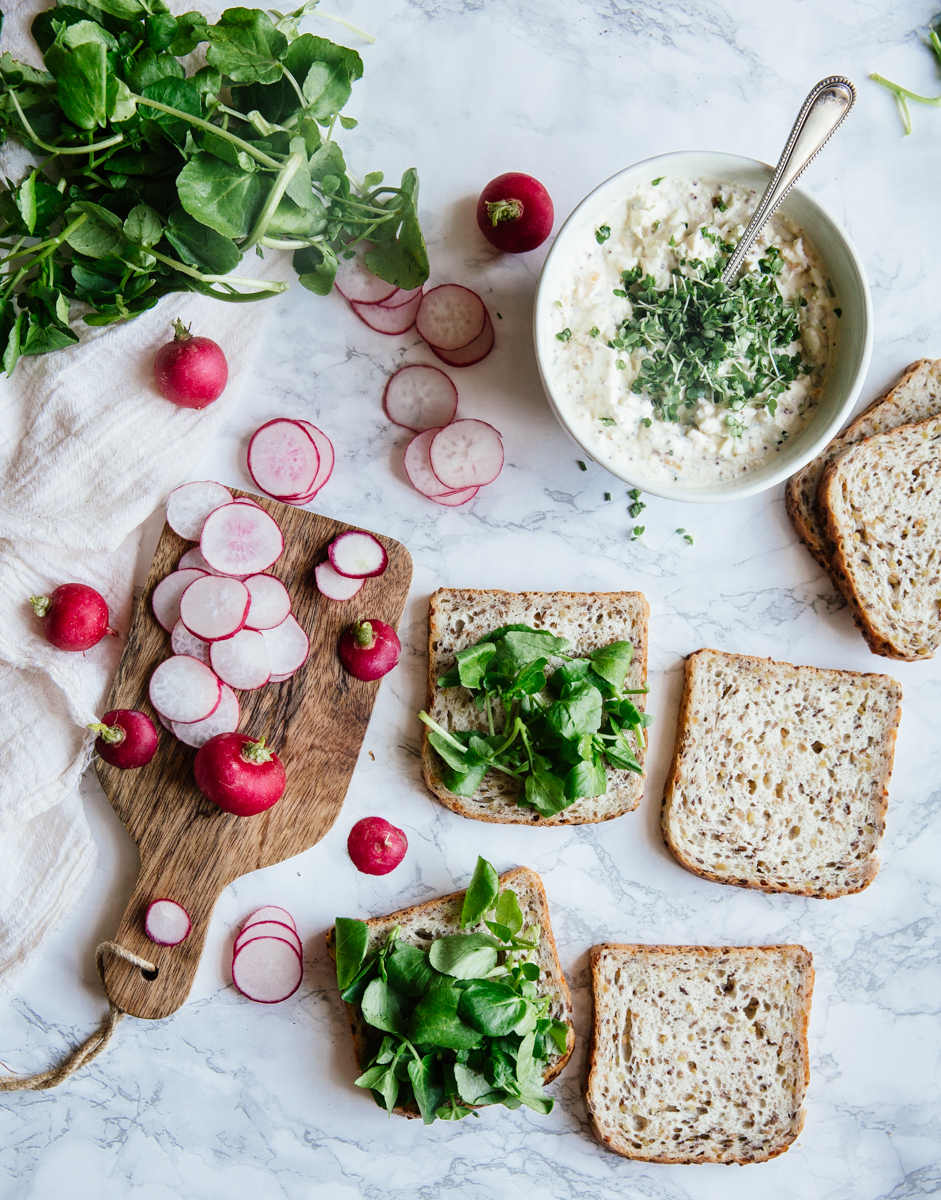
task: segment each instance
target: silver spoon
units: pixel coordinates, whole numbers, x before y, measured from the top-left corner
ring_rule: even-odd
[[[816,84],[807,97],[799,113],[771,180],[756,210],[723,271],[722,280],[731,285],[745,257],[767,221],[804,170],[820,151],[848,114],[856,99],[856,89],[851,81],[841,76],[830,76]]]

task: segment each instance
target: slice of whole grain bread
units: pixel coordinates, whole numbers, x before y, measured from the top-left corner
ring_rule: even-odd
[[[659,1163],[750,1163],[766,1161],[788,1150],[805,1122],[802,1104],[809,1078],[807,1034],[814,976],[811,954],[800,945],[736,947],[609,945],[594,946],[591,952],[594,1018],[586,1099],[595,1134],[604,1145],[625,1157]]]
[[[454,665],[456,652],[474,643],[493,630],[507,624],[524,624],[569,639],[571,654],[582,655],[618,640],[630,640],[634,650],[627,687],[640,689],[646,683],[649,604],[640,592],[590,593],[548,592],[515,593],[478,589],[439,589],[430,597],[429,638],[428,712],[444,729],[487,731],[486,717],[476,711],[469,692],[463,688],[438,689],[437,679]],[[643,791],[645,777],[626,770],[607,769],[608,788],[604,796],[580,799],[551,818],[541,817],[535,810],[516,804],[521,788],[513,778],[490,770],[472,797],[456,797],[442,782],[442,763],[429,743],[426,728],[423,743],[423,776],[430,791],[445,805],[460,815],[489,822],[536,824],[544,826],[591,823],[611,819],[637,808]],[[644,695],[632,697],[638,708],[644,710]],[[638,749],[637,759],[643,765],[645,751]]]
[[[867,438],[903,425],[924,420],[941,412],[941,360],[922,359],[911,364],[896,383],[861,414],[814,459],[788,480],[785,496],[787,512],[801,540],[824,568],[830,570],[832,555],[824,521],[818,507],[818,487],[827,467],[848,449]]]
[[[874,880],[880,864],[876,853],[883,831],[900,709],[901,687],[889,676],[794,665],[703,648],[688,657],[672,765],[665,786],[661,818],[665,842],[681,866],[714,882],[827,899],[858,892]]]
[[[555,1079],[567,1064],[574,1048],[575,1036],[572,1021],[573,1006],[570,992],[560,963],[551,925],[547,899],[540,875],[526,867],[518,867],[499,876],[500,891],[509,888],[516,892],[525,926],[539,927],[540,935],[536,957],[541,973],[537,985],[541,995],[552,994],[549,1017],[569,1024],[566,1053],[551,1060],[544,1076],[545,1084]],[[465,894],[462,890],[366,922],[369,937],[367,955],[381,947],[393,927],[399,925],[399,939],[426,950],[435,938],[461,932],[460,920]],[[345,1004],[357,1063],[362,1072],[378,1049],[383,1035],[367,1026],[357,1005]],[[420,1116],[417,1105],[395,1108],[397,1114],[411,1117]],[[327,948],[335,961],[335,926],[327,932]],[[482,920],[478,925],[467,928],[466,932],[488,932]]]
[[[818,495],[828,537],[833,548],[833,576],[846,598],[857,623],[874,654],[912,662],[933,657],[941,644],[941,416],[874,436],[848,451],[825,470]]]

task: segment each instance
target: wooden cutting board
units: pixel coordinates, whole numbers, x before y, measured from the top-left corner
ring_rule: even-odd
[[[155,585],[173,570],[189,544],[165,525],[106,707],[146,711],[158,727],[161,742],[153,760],[143,768],[123,772],[97,759],[97,775],[110,802],[140,850],[142,871],[114,941],[157,966],[156,978],[149,979],[135,966],[113,956],[105,970],[108,995],[125,1011],[140,1018],[164,1018],[181,1006],[190,991],[216,900],[224,888],[239,876],[299,854],[322,839],[338,816],[357,760],[380,682],[360,682],[345,672],[338,659],[337,644],[341,631],[356,619],[378,618],[396,628],[403,612],[411,577],[411,556],[399,542],[378,535],[390,558],[384,575],[367,580],[355,599],[339,603],[322,597],[315,586],[314,570],[337,535],[354,527],[274,501],[233,490],[233,495],[249,495],[278,521],[285,538],[285,551],[269,572],[282,580],[292,596],[294,615],[311,639],[309,660],[290,680],[238,695],[241,706],[240,732],[265,737],[285,765],[288,783],[283,798],[267,811],[244,819],[223,812],[199,793],[191,771],[196,750],[183,745],[161,726],[147,696],[151,671],[171,653],[170,636],[153,617],[150,600]],[[145,937],[144,916],[150,901],[165,897],[177,901],[189,912],[193,927],[186,941],[175,947],[158,946]]]

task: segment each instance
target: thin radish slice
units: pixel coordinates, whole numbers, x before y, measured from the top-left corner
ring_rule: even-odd
[[[480,489],[479,487],[473,487],[467,489],[439,496],[427,497],[436,503],[445,506],[454,507],[458,507],[467,503],[476,496]]]
[[[386,386],[383,398],[383,406],[386,414],[393,423],[417,432],[445,426],[455,418],[458,401],[457,389],[449,377],[437,367],[419,364],[405,366],[391,376]]]
[[[171,730],[180,741],[187,745],[198,749],[212,738],[220,734],[233,732],[237,730],[240,717],[240,705],[235,693],[228,685],[223,683],[220,704],[214,713],[206,719],[192,723],[172,723]]]
[[[195,581],[186,590],[180,600],[180,618],[186,628],[197,637],[207,642],[230,638],[244,628],[251,601],[249,590],[243,582],[226,576],[206,575]]]
[[[314,573],[317,586],[319,590],[325,597],[335,601],[346,601],[351,599],[360,591],[366,579],[356,579],[343,576],[336,572],[328,560],[316,565]]]
[[[247,454],[248,470],[256,485],[266,494],[279,498],[296,498],[305,494],[311,489],[319,470],[319,453],[308,432],[296,421],[279,418],[262,425],[251,438]]]
[[[209,666],[209,643],[197,637],[188,630],[181,620],[178,620],[171,631],[171,650],[174,655],[187,655],[195,658]]]
[[[182,485],[171,492],[167,502],[167,522],[174,531],[187,540],[198,541],[203,524],[209,513],[219,507],[232,501],[231,493],[222,485],[212,481],[198,481]]]
[[[298,954],[303,954],[303,948],[299,937],[295,929],[283,922],[271,921],[254,923],[238,935],[233,946],[233,958],[246,942],[256,937],[269,936],[282,938],[290,943],[296,950]]]
[[[264,573],[247,577],[245,584],[250,594],[251,602],[245,623],[246,627],[258,631],[275,627],[283,622],[291,613],[291,598],[282,582],[273,576]]]
[[[174,734],[173,723],[158,712],[157,717],[161,724],[169,733]]]
[[[293,616],[289,616],[282,624],[273,629],[263,630],[262,634],[269,659],[271,673],[281,675],[292,673],[299,669],[307,659],[310,648],[309,638]]]
[[[191,723],[203,720],[215,712],[221,701],[221,682],[209,667],[195,658],[178,654],[160,663],[152,674],[149,685],[149,696],[151,703],[158,713],[173,722]]]
[[[240,933],[252,925],[265,921],[276,921],[286,924],[297,933],[296,922],[288,911],[278,906],[266,905],[252,913],[241,926]]]
[[[384,307],[378,304],[369,304],[351,303],[352,309],[361,320],[373,330],[387,335],[402,335],[414,325],[422,298],[420,294],[407,304],[395,307]]]
[[[365,254],[374,248],[374,243],[366,241],[358,245],[354,257],[347,259],[340,255],[335,281],[336,288],[344,298],[351,302],[368,303],[377,304],[385,300],[393,298],[400,289],[396,285],[388,283],[371,272],[365,264]]]
[[[419,434],[410,441],[405,450],[404,463],[405,469],[411,483],[420,493],[432,499],[453,493],[457,489],[449,488],[438,479],[432,470],[429,458],[429,451],[431,443],[440,430],[434,427]]]
[[[263,507],[257,503],[257,502],[246,497],[238,497],[232,503],[247,505],[257,508]]]
[[[422,295],[423,290],[423,286],[419,285],[418,287],[408,290],[401,289],[386,300],[379,302],[377,307],[388,308],[396,308],[403,307]]]
[[[210,661],[212,668],[222,682],[237,690],[256,690],[268,682],[271,672],[267,648],[261,633],[243,629],[233,637],[212,643],[210,650]]]
[[[484,331],[487,313],[484,303],[476,293],[460,285],[446,284],[435,288],[422,296],[417,315],[417,328],[420,335],[432,348],[449,351],[456,350],[470,344]]]
[[[488,484],[498,476],[504,464],[504,451],[501,435],[493,426],[475,419],[464,419],[453,422],[434,435],[429,447],[429,463],[434,474],[447,488],[458,489]]]
[[[495,338],[493,325],[488,314],[485,328],[478,338],[465,347],[455,351],[446,351],[431,346],[432,351],[441,360],[451,366],[460,367],[473,365],[485,358],[493,348]]]
[[[329,560],[335,571],[344,576],[352,578],[366,578],[380,575],[385,571],[388,564],[388,556],[381,542],[373,535],[367,532],[351,530],[338,535],[328,547]]]
[[[180,616],[180,603],[182,595],[189,586],[198,579],[209,577],[209,573],[198,568],[185,568],[171,573],[156,585],[151,598],[151,606],[158,623],[168,632],[172,631]]]
[[[144,926],[147,937],[156,944],[167,946],[178,945],[188,937],[192,927],[189,915],[185,908],[173,900],[162,898],[151,902],[146,912]]]
[[[215,510],[204,522],[199,548],[207,562],[215,570],[224,575],[244,576],[263,572],[274,563],[283,551],[284,543],[280,529],[275,521],[262,509],[247,505],[230,503]]]
[[[177,565],[177,571],[188,569],[197,569],[207,574],[218,574],[211,569],[205,561],[198,546],[194,546],[185,552],[181,557]]]
[[[268,936],[252,939],[243,945],[233,959],[232,968],[233,983],[239,991],[249,999],[262,1003],[277,1003],[287,999],[296,992],[302,980],[303,966],[300,956],[291,943],[283,939]]]
[[[282,674],[272,674],[268,683],[275,684],[283,682],[293,677],[298,672],[294,671],[293,671]]]
[[[317,447],[320,457],[320,469],[308,499],[302,502],[307,503],[321,489],[331,476],[335,460],[335,452],[331,441],[321,430],[306,420],[297,421],[307,430]]]

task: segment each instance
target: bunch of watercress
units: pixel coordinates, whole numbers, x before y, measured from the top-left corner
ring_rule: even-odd
[[[418,714],[429,729],[428,740],[444,763],[443,782],[454,795],[471,796],[491,769],[518,779],[522,785],[518,803],[548,818],[580,798],[604,795],[607,789],[605,765],[642,773],[635,749],[645,745],[644,729],[654,718],[640,711],[629,697],[648,690],[625,688],[633,651],[630,641],[617,641],[581,657],[565,656],[568,640],[520,624],[501,627],[456,654],[456,665],[437,681],[440,688],[463,687],[472,693],[477,711],[486,715],[487,731],[446,731],[425,712]],[[550,657],[563,660],[552,670]]]
[[[427,256],[417,215],[418,176],[411,168],[396,187],[384,186],[380,171],[356,179],[333,136],[336,125],[351,129],[357,122],[340,114],[364,68],[356,51],[310,34],[298,35],[297,23],[318,1],[285,15],[248,8],[227,9],[214,25],[197,11],[173,17],[162,0],[74,0],[39,13],[30,30],[44,57],[45,71],[0,56],[0,140],[16,139],[40,162],[18,185],[0,191],[0,359],[9,374],[20,356],[49,352],[78,341],[67,320],[73,300],[88,306],[85,322],[98,326],[136,316],[171,291],[195,291],[238,303],[286,290],[287,283],[242,279],[232,275],[246,250],[291,249],[301,284],[320,295],[330,292],[340,255],[351,256],[355,245],[368,239],[367,265],[380,277],[408,289],[428,278]],[[188,76],[182,58],[205,44],[206,65]]]
[[[355,1083],[370,1090],[379,1105],[390,1112],[397,1106],[417,1105],[426,1125],[437,1119],[460,1120],[477,1107],[500,1103],[511,1110],[524,1105],[543,1115],[550,1112],[554,1102],[543,1093],[543,1080],[548,1063],[566,1052],[569,1025],[549,1016],[553,996],[539,989],[540,967],[534,960],[540,935],[539,927],[526,927],[516,893],[509,888],[500,892],[497,872],[480,857],[463,903],[460,924],[462,931],[482,923],[487,929],[435,938],[427,951],[399,939],[399,925],[392,929],[383,945],[368,955],[368,926],[361,920],[337,918],[335,950],[337,978],[343,1000],[358,1007],[373,1037],[365,1071]]]

